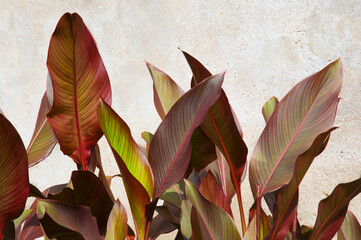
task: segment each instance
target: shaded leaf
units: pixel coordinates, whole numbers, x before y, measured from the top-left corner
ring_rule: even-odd
[[[206,135],[210,138],[223,153],[228,163],[231,167],[230,170],[235,172],[232,174],[237,182],[233,184],[239,185],[243,174],[245,164],[247,159],[246,158],[248,150],[242,138],[242,132],[238,120],[233,111],[228,101],[228,99],[222,88],[220,96],[216,102],[210,108],[207,115],[202,124],[201,128]],[[193,73],[192,86],[200,83],[212,74],[200,63],[200,62],[184,51],[183,53]]]
[[[177,227],[172,223],[167,220],[161,215],[158,215],[152,219],[151,225],[149,233],[149,238],[152,240],[157,239],[160,235],[164,234],[169,233],[177,229]]]
[[[191,183],[185,179],[186,189],[186,194],[188,198],[196,210],[196,214],[199,224],[201,231],[203,237],[207,236],[211,236],[211,238],[202,238],[205,239],[241,239],[240,235],[232,219],[225,211],[214,204],[205,199],[199,192],[195,186]],[[191,216],[193,227],[193,218],[196,217]]]
[[[212,162],[217,159],[217,156],[214,143],[213,143],[201,129],[202,128],[198,127],[194,130],[192,137],[191,136],[192,151],[191,155],[190,168],[199,171],[206,167],[206,166]]]
[[[192,205],[189,200],[183,200],[181,206],[181,217],[180,222],[181,232],[184,238],[189,240],[192,239],[192,234],[191,215]]]
[[[150,199],[153,193],[153,174],[146,157],[142,151],[134,140],[132,136],[129,128],[125,122],[121,119],[111,107],[101,100],[99,106],[98,110],[99,122],[101,127],[107,140],[113,151],[117,155],[124,161],[128,170],[142,185],[148,193]],[[119,162],[117,161],[119,167]]]
[[[95,217],[93,217],[88,207],[80,206],[69,205],[63,204],[57,201],[51,200],[39,200],[37,208],[37,214],[39,219],[43,219],[45,214],[46,213],[59,225],[76,232],[80,233],[85,239],[90,240],[100,240],[100,235],[96,221]],[[41,222],[43,227],[44,227],[43,222]]]
[[[157,206],[155,210],[161,215],[168,221],[176,225],[179,225],[180,223],[180,208],[172,204],[165,201],[162,206]]]
[[[355,216],[351,211],[347,211],[346,215],[339,231],[338,230],[337,240],[356,240],[361,239],[361,228],[360,224],[357,220]]]
[[[338,96],[340,92],[342,84],[343,73],[341,60],[337,60],[329,65],[319,72],[308,77],[297,84],[280,102],[274,111],[268,122],[257,143],[250,161],[250,183],[253,194],[255,197],[257,184],[261,185],[261,196],[269,192],[275,191],[290,181],[292,177],[295,163],[297,157],[308,149],[317,136],[331,128],[334,122],[338,101]]]
[[[279,102],[277,98],[276,97],[272,97],[266,102],[262,108],[262,112],[264,119],[266,123],[268,122],[270,118],[273,113]]]
[[[146,152],[146,157],[148,157],[150,143],[153,137],[153,134],[149,132],[145,131],[141,133],[142,138],[145,140],[146,144],[146,149],[145,154]]]
[[[4,228],[9,222],[21,215],[25,207],[26,200],[28,196],[29,192],[28,161],[27,154],[23,143],[18,133],[11,123],[0,113],[0,239]]]
[[[211,171],[209,171],[201,182],[200,186],[199,187],[199,192],[209,201],[213,203],[219,207],[223,209],[233,218],[233,215],[231,209],[230,204],[227,198],[224,194],[222,190],[217,182],[216,178],[214,176]]]
[[[183,199],[184,199],[184,182],[185,181],[181,180],[179,182],[166,190],[160,198],[161,199],[170,203],[171,203],[176,206],[180,207]]]
[[[105,240],[123,240],[126,238],[127,234],[128,227],[127,222],[127,217],[125,208],[120,203],[119,199],[117,199],[114,204],[113,208],[108,218],[107,231],[105,238]]]
[[[152,168],[154,176],[154,198],[161,196],[163,192],[182,178],[188,166],[191,155],[191,137],[194,129],[202,123],[208,109],[216,100],[219,96],[221,85],[225,74],[219,74],[211,77],[207,80],[193,88],[183,95],[174,105],[164,119],[156,131],[150,144],[149,155],[149,162]]]
[[[341,226],[346,214],[349,203],[353,198],[361,192],[361,178],[360,178],[352,182],[337,185],[331,194],[326,198],[320,201],[318,208],[318,212],[315,224],[313,230],[309,239],[311,240],[318,239],[331,239],[337,232]]]
[[[150,63],[146,63],[153,80],[153,85],[154,103],[157,111],[160,117],[164,119],[166,115],[174,104],[184,93],[184,91],[166,74],[151,64]]]
[[[271,239],[284,239],[286,236],[297,215],[298,195],[298,188],[305,174],[313,161],[314,158],[320,154],[325,148],[328,142],[331,132],[336,128],[332,128],[326,132],[319,135],[314,141],[310,148],[305,152],[298,157],[296,161],[293,176],[289,184],[283,187],[278,191],[277,198],[277,216],[274,217],[274,224],[270,238]]]
[[[67,155],[71,157],[77,164],[81,165],[84,171],[87,167],[87,163],[91,150],[103,134],[98,123],[97,109],[100,97],[109,104],[111,103],[111,91],[109,78],[93,38],[88,29],[79,15],[75,13],[66,13],[60,19],[50,41],[47,61],[47,65],[52,82],[53,92],[53,104],[51,109],[47,116],[60,145],[60,149]]]
[[[33,134],[27,149],[28,157],[28,162],[30,168],[35,165],[49,156],[56,144],[57,140],[49,123],[46,117],[51,107],[46,93],[45,92],[40,105],[38,116]]]
[[[14,224],[13,222],[9,222],[5,227],[2,234],[3,234],[5,240],[15,240],[15,229]],[[0,234],[0,238],[2,239],[2,237]]]

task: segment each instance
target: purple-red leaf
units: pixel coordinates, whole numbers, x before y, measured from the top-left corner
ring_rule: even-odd
[[[0,240],[2,237],[2,232],[7,223],[20,216],[24,209],[29,192],[28,161],[27,154],[23,143],[18,133],[11,123],[0,113]]]
[[[222,82],[223,84],[224,74],[219,74],[209,78],[202,83],[193,88],[186,93],[175,103],[162,122],[155,133],[150,144],[149,155],[149,162],[152,168],[154,176],[154,198],[159,197],[168,188],[179,181],[183,176],[188,166],[191,155],[191,137],[194,129],[202,123],[209,107],[216,101],[219,96]]]
[[[334,122],[338,103],[338,97],[342,85],[343,73],[341,59],[330,64],[319,72],[312,75],[297,84],[278,104],[270,118],[256,145],[250,161],[250,184],[254,196],[256,196],[256,190],[258,183],[261,187],[261,196],[278,189],[289,182],[292,178],[295,162],[298,156],[307,150],[311,145],[317,136],[331,128]]]
[[[49,123],[46,117],[51,107],[46,93],[44,93],[41,103],[35,127],[34,132],[27,149],[28,156],[28,160],[29,168],[40,162],[49,156],[56,144],[57,140]]]
[[[357,220],[355,216],[351,211],[347,211],[347,213],[345,217],[341,227],[339,231],[338,232],[337,240],[356,240],[361,239],[361,228],[360,224]]]
[[[277,216],[274,216],[274,222],[272,231],[271,235],[269,239],[284,239],[297,216],[298,194],[298,187],[311,164],[314,158],[320,154],[325,148],[327,144],[330,134],[336,128],[331,128],[330,130],[317,136],[310,148],[305,152],[298,157],[296,161],[293,176],[289,184],[280,189],[277,194],[276,204],[277,208]]]
[[[78,164],[82,166],[83,170],[87,170],[87,161],[90,155],[91,150],[103,134],[98,123],[97,109],[100,97],[109,104],[111,103],[111,91],[109,78],[93,38],[88,29],[79,15],[75,13],[66,13],[60,19],[51,39],[48,53],[47,66],[51,77],[53,90],[53,104],[51,109],[47,116],[64,154],[68,155]]]
[[[341,226],[346,214],[349,203],[353,198],[361,192],[361,178],[360,178],[352,182],[337,185],[331,194],[326,198],[320,201],[318,208],[318,213],[315,225],[309,239],[312,240],[322,240],[331,239],[337,232]]]

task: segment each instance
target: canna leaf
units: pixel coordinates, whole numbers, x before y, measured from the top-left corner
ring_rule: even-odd
[[[129,171],[142,185],[148,193],[150,199],[153,193],[153,176],[152,171],[146,158],[144,154],[132,137],[130,130],[126,123],[121,119],[111,107],[101,100],[100,101],[98,110],[99,122],[101,127],[107,140],[113,151],[114,155],[118,155],[126,165]],[[117,160],[118,165],[119,167],[119,163]]]
[[[199,191],[202,195],[204,197],[209,201],[213,203],[224,210],[233,218],[233,215],[231,209],[230,204],[227,198],[224,194],[217,181],[211,171],[210,170],[202,180],[199,187]]]
[[[154,198],[161,196],[163,192],[182,178],[187,169],[191,155],[191,137],[194,129],[202,123],[208,109],[219,97],[221,85],[224,78],[224,74],[219,74],[209,78],[201,84],[185,93],[174,105],[164,119],[156,131],[150,144],[149,153],[149,162],[152,168],[154,176]]]
[[[26,151],[23,143],[18,133],[11,123],[0,112],[0,240],[2,237],[2,233],[5,226],[11,221],[21,215],[25,207],[26,200],[28,196],[29,192],[28,160]]]
[[[279,102],[277,98],[276,97],[272,97],[265,103],[262,109],[262,113],[265,121],[267,123],[272,115]]]
[[[127,166],[120,156],[116,153],[114,149],[112,149],[113,153],[115,157],[122,176],[123,184],[124,184],[134,221],[136,229],[136,234],[139,239],[144,239],[145,235],[147,219],[148,219],[146,210],[146,206],[150,201],[149,194],[143,186],[132,174],[129,170]]]
[[[93,38],[80,16],[75,13],[66,13],[60,19],[51,39],[48,53],[47,66],[51,77],[53,90],[53,104],[51,109],[47,116],[60,145],[61,150],[85,170],[87,169],[87,163],[91,150],[100,138],[103,135],[98,122],[97,110],[100,98],[110,105],[111,101],[111,91],[109,78]]]
[[[57,143],[57,140],[49,123],[46,117],[51,107],[46,93],[44,93],[41,103],[34,132],[27,149],[28,157],[28,163],[30,168],[48,157]]]
[[[78,206],[63,204],[57,201],[51,200],[39,200],[37,208],[37,214],[43,227],[46,233],[46,226],[43,221],[45,214],[46,214],[58,224],[66,228],[79,233],[87,240],[98,240],[101,238],[96,221],[95,217],[93,217],[91,213],[89,208],[84,206]],[[47,233],[47,236],[51,238],[55,237]]]
[[[225,211],[214,204],[205,199],[199,192],[195,186],[191,183],[185,179],[186,190],[186,194],[189,200],[192,204],[195,209],[195,216],[191,212],[192,226],[193,228],[193,220],[198,220],[202,236],[204,237],[208,236],[210,238],[200,238],[203,239],[241,239],[240,235],[232,219]]]
[[[181,217],[180,222],[181,232],[184,238],[188,240],[192,239],[192,234],[191,215],[192,205],[189,200],[183,200],[181,206]]]
[[[213,141],[226,158],[231,174],[231,179],[236,191],[240,197],[240,183],[244,174],[248,151],[247,147],[242,138],[243,134],[239,122],[230,105],[227,97],[222,88],[219,98],[209,110],[205,119],[201,126],[201,128],[206,135]],[[212,74],[197,60],[186,52],[183,53],[193,73],[192,82],[192,86],[199,84]],[[241,215],[241,216],[243,220],[243,215]]]
[[[322,240],[331,239],[337,232],[340,228],[347,212],[347,209],[350,201],[361,192],[361,178],[360,178],[352,182],[337,185],[331,194],[326,198],[321,201],[318,206],[318,213],[314,227],[310,237],[308,238],[311,240]]]
[[[149,233],[149,238],[152,240],[156,239],[162,234],[170,233],[171,232],[177,229],[177,227],[172,223],[165,219],[162,215],[159,214],[152,219],[150,230]]]
[[[347,211],[346,215],[340,229],[339,230],[337,236],[337,240],[354,240],[361,239],[361,228],[360,224],[357,220],[355,216],[351,211]]]
[[[156,109],[162,120],[163,120],[166,115],[174,104],[184,93],[184,91],[166,74],[151,64],[147,62],[146,64],[151,75],[153,80],[153,85],[154,101]]]
[[[274,217],[274,224],[271,235],[269,239],[284,239],[297,216],[298,194],[298,188],[303,178],[314,159],[317,156],[324,150],[328,142],[331,132],[336,128],[332,128],[326,132],[319,135],[314,141],[310,148],[305,152],[298,157],[296,161],[293,176],[289,184],[283,187],[278,191],[276,203],[278,215]]]
[[[153,137],[153,134],[149,132],[145,131],[141,133],[142,138],[143,138],[146,143],[146,149],[145,154],[146,152],[146,157],[148,157],[149,150],[149,146],[151,141]]]
[[[107,227],[107,232],[105,238],[105,240],[123,240],[126,238],[127,234],[128,227],[127,222],[127,217],[125,208],[120,203],[119,199],[117,199],[114,204],[113,208],[109,216]]]
[[[341,59],[330,64],[319,72],[308,77],[297,84],[280,102],[274,111],[259,139],[256,145],[250,161],[250,171],[249,175],[251,188],[254,196],[256,196],[256,188],[259,183],[261,189],[261,196],[278,189],[290,181],[293,173],[295,162],[298,156],[307,150],[317,136],[331,128],[334,122],[338,101],[338,97],[342,85],[343,73]]]

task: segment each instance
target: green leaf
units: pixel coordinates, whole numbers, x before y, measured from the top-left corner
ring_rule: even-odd
[[[23,143],[18,133],[11,123],[0,113],[0,239],[4,228],[8,223],[22,214],[29,192],[28,161],[27,154]]]
[[[261,196],[278,189],[289,182],[292,178],[295,162],[298,156],[309,149],[315,138],[320,134],[331,128],[334,122],[338,103],[338,97],[342,85],[343,73],[341,60],[337,60],[329,65],[319,72],[308,77],[297,84],[278,104],[269,120],[256,145],[250,161],[250,170],[249,174],[251,188],[254,196],[256,196],[256,190],[258,183],[261,188]]]
[[[111,103],[111,89],[108,75],[98,51],[97,47],[91,34],[79,15],[75,13],[66,13],[61,18],[51,38],[48,53],[47,66],[51,77],[53,89],[53,104],[51,109],[47,116],[59,143],[63,153],[69,156],[86,171],[87,163],[91,150],[100,138],[103,135],[98,122],[97,110],[100,97],[109,104]]]
[[[153,80],[153,85],[154,101],[156,109],[160,117],[164,119],[166,115],[174,104],[184,93],[184,91],[166,74],[151,64],[150,63],[146,63]]]
[[[345,217],[341,227],[339,231],[338,230],[337,240],[356,240],[361,239],[361,228],[360,224],[357,220],[355,216],[351,211],[347,211],[347,213]]]
[[[31,139],[27,149],[28,157],[28,161],[29,167],[33,166],[40,162],[49,156],[56,144],[57,140],[49,123],[46,117],[51,107],[46,93],[44,93],[39,110],[35,128]]]
[[[265,103],[262,109],[262,113],[265,121],[267,123],[272,115],[279,102],[277,98],[276,97],[272,97]]]
[[[150,143],[153,137],[153,134],[149,132],[145,131],[141,133],[142,138],[145,140],[146,144],[146,157],[148,157]]]
[[[186,189],[186,194],[188,198],[196,210],[196,219],[198,220],[201,231],[203,237],[208,236],[212,238],[202,238],[205,239],[230,239],[228,240],[237,239],[241,239],[240,235],[232,219],[225,211],[214,204],[205,199],[199,192],[195,186],[191,183],[185,179]],[[191,216],[192,220],[192,226],[193,224],[193,216]]]
[[[238,183],[233,183],[238,186],[243,174],[248,150],[242,138],[242,131],[237,118],[234,113],[228,101],[228,99],[222,88],[220,96],[216,102],[210,108],[207,115],[202,123],[201,128],[206,135],[212,140],[221,151],[225,157],[229,165],[232,172]],[[199,84],[212,74],[197,60],[186,52],[183,53],[193,73],[192,86]]]
[[[318,208],[318,213],[315,224],[313,230],[309,239],[312,240],[321,240],[331,239],[337,232],[341,226],[346,214],[349,203],[353,198],[361,192],[361,178],[360,178],[352,182],[337,185],[331,194],[326,198],[320,201]]]
[[[63,204],[57,201],[51,200],[39,200],[37,208],[37,214],[39,219],[42,220],[47,213],[57,224],[66,228],[79,233],[87,240],[99,240],[101,236],[99,232],[95,217],[93,217],[89,208],[84,206],[78,206]],[[46,233],[46,226],[41,220],[41,223]],[[53,236],[49,236],[49,234],[46,234],[50,237],[53,238]]]
[[[101,127],[107,140],[113,151],[114,155],[118,155],[126,165],[128,170],[142,185],[148,193],[150,199],[153,193],[153,174],[146,157],[140,148],[134,140],[132,136],[129,128],[125,122],[117,114],[111,107],[101,100],[99,106],[98,110],[99,122]],[[118,165],[119,167],[119,163],[117,160]]]
[[[192,205],[189,200],[183,200],[181,206],[181,216],[180,225],[182,234],[184,238],[188,240],[192,239],[192,234],[191,215]]]
[[[139,239],[144,239],[145,235],[147,219],[147,215],[146,206],[150,201],[149,194],[143,186],[132,174],[129,170],[125,163],[120,156],[116,153],[114,149],[112,149],[114,155],[118,164],[122,177],[123,183],[125,187],[126,192],[135,224],[137,234],[136,234]]]
[[[274,221],[272,232],[270,239],[284,239],[297,216],[298,194],[298,188],[301,182],[312,162],[314,158],[320,154],[325,148],[329,139],[331,132],[336,128],[332,128],[326,132],[319,135],[314,141],[310,148],[305,152],[298,157],[296,161],[293,176],[289,184],[283,187],[278,191],[277,196],[276,204],[277,208],[277,216],[275,216]]]
[[[154,193],[153,197],[157,198],[162,195],[164,191],[179,181],[183,176],[187,169],[191,155],[191,137],[194,129],[202,123],[208,109],[219,97],[221,85],[223,82],[224,74],[219,74],[209,78],[207,80],[193,88],[183,95],[174,105],[164,119],[156,131],[150,144],[149,155],[149,162],[152,168],[154,176]]]
[[[120,203],[119,199],[117,199],[114,204],[113,208],[109,216],[107,227],[107,232],[105,238],[105,240],[123,240],[126,238],[127,234],[128,227],[127,222],[127,217],[125,208]]]

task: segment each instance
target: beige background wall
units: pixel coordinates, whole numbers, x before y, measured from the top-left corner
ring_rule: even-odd
[[[214,73],[227,70],[226,77],[223,87],[241,123],[250,154],[265,125],[261,113],[261,107],[272,96],[283,97],[292,86],[305,77],[321,69],[331,61],[341,57],[344,64],[345,79],[335,125],[340,127],[332,135],[328,146],[322,155],[315,160],[301,186],[299,213],[302,224],[312,225],[316,217],[318,202],[340,182],[351,181],[360,176],[361,171],[361,64],[361,4],[357,1],[306,1],[176,1],[172,0],[156,1],[135,0],[130,1],[10,1],[0,0],[0,106],[22,136],[25,146],[29,143],[35,123],[41,98],[45,90],[47,70],[45,65],[50,37],[61,15],[67,11],[79,13],[94,36],[111,80],[113,95],[113,107],[129,125],[136,140],[143,145],[140,133],[145,130],[155,131],[160,121],[153,105],[152,82],[144,62],[148,61],[166,72],[185,90],[189,89],[190,71],[178,47],[188,52],[200,60]],[[75,166],[70,159],[62,155],[57,146],[52,155],[46,160],[30,170],[30,181],[42,190],[51,185],[66,182]],[[117,168],[105,142],[102,138],[103,158],[109,174],[117,174]],[[118,192],[122,203],[128,205],[119,179],[115,179],[113,189]],[[252,201],[247,180],[242,186],[247,210]],[[361,220],[361,195],[352,202],[351,208]]]

